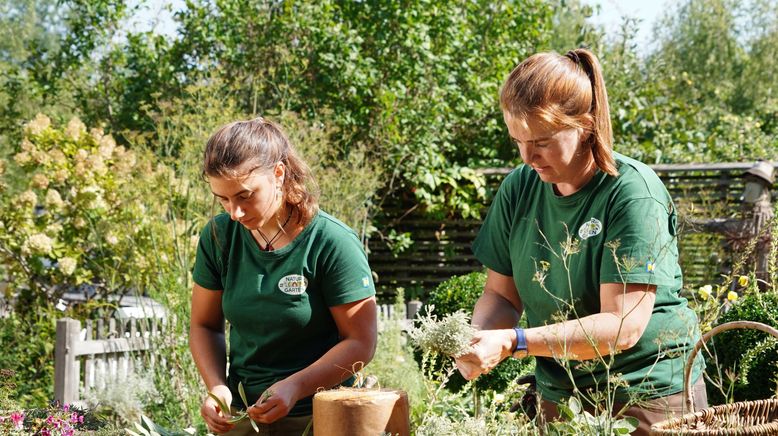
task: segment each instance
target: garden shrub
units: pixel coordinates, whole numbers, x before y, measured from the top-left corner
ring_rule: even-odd
[[[7,381],[10,394],[10,402],[4,402],[5,406],[0,405],[0,409],[16,408],[45,407],[53,397],[54,379],[54,353],[56,329],[56,312],[50,309],[40,311],[45,314],[39,317],[25,319],[16,314],[12,313],[5,317],[0,317],[0,344],[3,344],[3,350],[0,354],[0,370],[8,375]]]
[[[442,283],[430,293],[426,303],[426,307],[434,306],[434,313],[441,317],[462,310],[471,314],[479,297],[482,293],[486,279],[486,273],[478,271],[464,275],[453,277]],[[483,374],[476,379],[475,385],[480,389],[489,389],[497,391],[505,391],[513,380],[532,371],[534,361],[530,359],[519,360],[508,358],[487,374]],[[459,391],[467,382],[457,370],[451,377],[446,387],[453,391]],[[421,362],[421,353],[415,353],[416,360]]]
[[[164,165],[154,165],[151,156],[142,150],[133,151],[117,145],[111,136],[98,129],[89,130],[76,118],[60,128],[52,126],[48,117],[40,114],[25,126],[23,139],[13,161],[25,187],[0,191],[0,264],[4,265],[9,284],[6,293],[16,312],[22,314],[33,312],[41,305],[55,304],[66,291],[80,291],[104,300],[111,295],[121,296],[131,292],[141,292],[154,284],[159,276],[166,273],[173,254],[165,212],[170,173]]]
[[[778,342],[766,333],[751,329],[738,329],[720,333],[713,338],[719,366],[717,373],[722,374],[725,391],[730,383],[726,374],[729,370],[736,375],[730,398],[734,397],[735,401],[765,399],[775,396],[778,379]],[[761,293],[753,292],[746,295],[736,301],[727,312],[720,317],[718,324],[741,320],[756,321],[778,328],[778,294],[774,292]],[[725,400],[721,391],[709,383],[708,394],[714,405]],[[709,374],[716,370],[716,360],[710,357],[707,362]]]

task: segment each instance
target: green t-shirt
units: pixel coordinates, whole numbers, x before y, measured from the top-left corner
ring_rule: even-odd
[[[222,303],[224,315],[230,326],[228,384],[233,394],[233,406],[244,407],[238,395],[238,382],[242,381],[250,404],[254,403],[265,389],[277,381],[303,369],[321,357],[339,341],[338,331],[329,308],[374,296],[375,289],[365,253],[356,234],[344,224],[321,210],[296,238],[286,246],[271,252],[260,251],[249,230],[222,213],[207,224],[201,234],[193,275],[194,282],[208,290],[223,290]],[[297,402],[289,416],[312,414],[312,399],[308,397]]]
[[[676,213],[670,196],[661,181],[648,166],[614,152],[620,175],[616,178],[600,171],[580,191],[568,196],[557,196],[551,184],[542,182],[535,171],[523,164],[505,178],[472,247],[476,256],[488,269],[513,278],[531,328],[561,321],[600,313],[600,283],[628,283],[657,285],[655,305],[647,328],[635,346],[616,355],[610,369],[610,376],[619,374],[629,387],[616,389],[616,400],[624,402],[631,398],[654,398],[680,392],[683,387],[683,366],[699,335],[697,316],[687,305],[687,300],[679,295],[682,285],[676,238]],[[572,395],[574,385],[563,366],[553,358],[538,357],[536,370],[537,386],[544,398],[557,402]],[[595,360],[573,361],[568,364],[576,387],[581,392],[606,389],[606,367]],[[692,377],[696,380],[702,369],[702,359],[698,359]]]

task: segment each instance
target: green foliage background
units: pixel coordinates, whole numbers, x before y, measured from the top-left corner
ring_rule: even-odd
[[[280,121],[312,167],[322,192],[321,205],[356,229],[364,237],[378,233],[393,241],[385,223],[396,216],[396,205],[440,218],[480,218],[492,194],[480,170],[519,163],[502,121],[496,97],[504,77],[525,56],[541,50],[566,51],[584,43],[601,57],[609,93],[617,151],[650,163],[745,161],[778,156],[778,74],[778,0],[685,0],[669,7],[655,31],[653,49],[635,45],[635,19],[624,19],[615,36],[587,20],[598,10],[574,0],[535,0],[289,1],[189,0],[174,12],[176,30],[172,36],[133,29],[128,23],[153,2],[118,0],[0,0],[0,225],[0,275],[2,344],[25,344],[0,357],[0,369],[15,369],[20,383],[12,397],[23,407],[43,406],[51,396],[53,318],[66,314],[83,320],[112,309],[100,304],[62,313],[55,306],[61,293],[81,285],[95,286],[103,296],[142,292],[166,303],[177,319],[165,343],[169,365],[156,374],[163,403],[152,406],[155,420],[166,426],[203,426],[196,414],[202,391],[185,343],[194,242],[205,220],[216,210],[200,177],[199,164],[204,141],[221,123],[261,115]],[[107,173],[95,175],[77,168],[78,159],[99,154],[100,141],[108,137],[136,160],[129,172],[114,171],[130,158],[106,157]],[[456,298],[436,304],[473,304],[476,284],[457,286]],[[57,189],[64,206],[57,214],[42,207],[49,189]],[[97,207],[81,190],[96,186],[109,207]],[[45,153],[61,149],[67,162],[61,169],[46,162]],[[60,267],[65,257],[79,261],[72,275]],[[29,126],[41,124],[40,112],[52,119],[46,128],[31,132]],[[35,234],[43,234],[55,242],[50,251],[43,240]]]

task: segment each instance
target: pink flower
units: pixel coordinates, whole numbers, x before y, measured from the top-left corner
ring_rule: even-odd
[[[62,411],[68,412],[70,407],[70,405],[68,404],[64,404],[62,408],[64,410]]]
[[[23,430],[24,414],[23,412],[14,412],[10,414],[10,418],[13,423],[16,430]]]

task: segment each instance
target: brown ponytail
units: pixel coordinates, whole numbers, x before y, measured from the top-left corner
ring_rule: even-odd
[[[618,172],[612,153],[613,141],[607,94],[599,62],[594,54],[586,49],[570,50],[564,57],[554,52],[540,53],[530,56],[513,70],[502,87],[500,98],[501,108],[515,118],[523,119],[532,118],[551,128],[572,127],[580,128],[589,134],[586,142],[591,148],[595,162],[601,171],[617,177]]]

